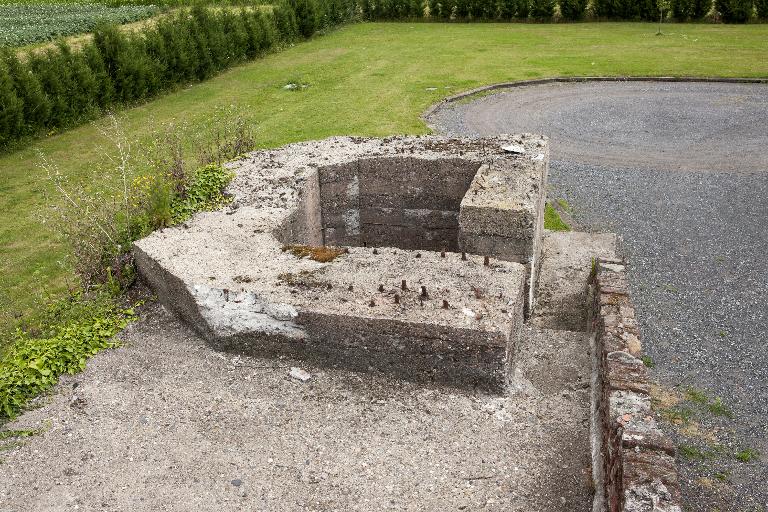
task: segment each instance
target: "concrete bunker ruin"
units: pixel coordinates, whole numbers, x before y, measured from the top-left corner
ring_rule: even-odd
[[[526,307],[532,308],[540,256],[548,156],[547,140],[542,136],[522,135],[480,139],[452,139],[440,137],[398,137],[386,139],[333,138],[255,153],[230,165],[236,176],[229,187],[235,201],[225,210],[198,214],[186,225],[158,231],[134,245],[138,268],[162,302],[220,348],[247,352],[296,355],[316,362],[361,370],[377,369],[406,378],[503,391],[509,379]],[[313,249],[342,247],[321,258],[313,257]]]

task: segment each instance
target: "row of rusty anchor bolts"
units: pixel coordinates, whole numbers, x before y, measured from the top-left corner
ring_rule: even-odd
[[[427,298],[429,298],[429,295],[427,291],[426,286],[423,285],[419,288],[421,289],[420,298],[420,302]],[[442,301],[442,309],[449,309],[450,307],[448,302],[445,298]],[[407,280],[401,280],[401,290],[408,290],[407,284]],[[394,304],[400,304],[400,294],[394,294]],[[380,284],[378,288],[379,292],[384,292],[384,285]],[[372,299],[369,304],[371,307],[375,306],[375,301]]]
[[[420,287],[420,301],[430,298],[426,286],[422,285]],[[482,291],[478,288],[473,286],[472,288],[477,299],[482,298]],[[442,299],[442,309],[450,309],[449,303],[446,299]],[[408,290],[407,282],[404,278],[401,282],[401,289],[404,291]],[[394,304],[400,304],[400,294],[394,294]],[[384,292],[385,289],[383,283],[378,286],[378,292]],[[374,299],[371,299],[369,303],[370,308],[376,305]],[[349,284],[348,291],[353,291],[353,285]]]
[[[486,255],[484,258],[484,266],[490,266],[490,258]],[[466,252],[461,251],[461,259],[466,262],[467,260]],[[446,251],[443,249],[440,253],[441,258],[446,258]],[[374,247],[373,252],[374,255],[378,255],[378,250]],[[415,258],[421,258],[421,253],[416,253]]]
[[[489,256],[486,255],[483,262],[484,266],[490,266],[490,260]],[[461,251],[461,257],[462,261],[467,261],[467,257],[466,252]],[[443,249],[440,253],[441,258],[445,258],[446,256],[446,251],[444,250]],[[417,253],[416,255],[417,259],[421,257],[420,253]]]

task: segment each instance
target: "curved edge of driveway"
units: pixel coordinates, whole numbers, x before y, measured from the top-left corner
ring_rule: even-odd
[[[428,119],[446,105],[464,99],[490,91],[535,85],[540,85],[552,83],[609,82],[701,82],[724,83],[768,83],[768,78],[706,77],[683,76],[679,77],[669,76],[569,76],[565,77],[554,77],[504,82],[482,86],[449,96],[430,106],[420,116],[430,130],[434,131],[436,128]]]

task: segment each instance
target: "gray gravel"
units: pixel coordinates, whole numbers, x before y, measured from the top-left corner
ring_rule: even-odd
[[[448,135],[484,136],[528,131],[547,134],[552,140],[551,155],[554,160],[614,166],[697,171],[762,171],[768,168],[768,152],[766,148],[768,105],[768,84],[691,83],[671,82],[588,82],[584,83],[555,83],[514,88],[486,96],[471,102],[457,102],[437,111],[428,121]]]
[[[551,163],[549,197],[566,199],[574,209],[574,220],[592,230],[616,231],[623,239],[623,250],[630,260],[632,289],[640,317],[645,351],[656,362],[651,374],[666,386],[683,390],[691,385],[704,391],[711,400],[718,396],[734,414],[733,418],[711,415],[705,406],[688,403],[699,431],[718,440],[705,442],[703,436],[667,426],[680,445],[695,446],[709,453],[703,460],[679,455],[685,510],[768,510],[768,348],[768,228],[768,162],[768,110],[765,106],[767,86],[712,84],[610,84],[562,84],[515,90],[442,110],[432,121],[443,132],[466,135],[490,135],[500,132],[539,131],[553,136],[552,154],[561,160]],[[710,147],[729,149],[708,154],[705,162],[691,153],[691,143],[697,140]],[[745,447],[760,451],[759,460],[742,464],[733,455]],[[570,148],[585,144],[604,144],[606,159],[601,152],[569,154]],[[672,90],[677,98],[676,109],[660,109],[659,104],[667,105]],[[641,169],[631,163],[638,159],[665,170]],[[728,97],[740,98],[726,103],[732,115],[724,117],[721,104]],[[561,137],[573,136],[578,144],[563,147]],[[631,166],[615,165],[622,152]],[[519,111],[520,105],[538,109],[534,112]],[[554,101],[545,101],[551,90],[555,90]],[[592,164],[573,163],[590,157]],[[650,127],[649,131],[631,129],[638,126]],[[665,153],[658,159],[655,146]],[[563,106],[562,97],[573,103]],[[762,171],[742,172],[753,167]]]

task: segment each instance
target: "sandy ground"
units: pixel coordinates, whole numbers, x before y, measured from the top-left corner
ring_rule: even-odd
[[[83,373],[63,379],[45,405],[24,415],[8,428],[46,428],[45,432],[2,454],[0,469],[0,510],[7,512],[93,510],[107,511],[348,510],[455,510],[585,511],[590,509],[591,493],[588,436],[588,342],[584,334],[529,330],[519,350],[519,366],[526,374],[518,391],[505,397],[416,385],[379,375],[310,367],[299,361],[252,358],[217,352],[156,304],[122,334],[123,347],[96,355]],[[301,366],[313,376],[307,383],[288,377],[292,366]]]

